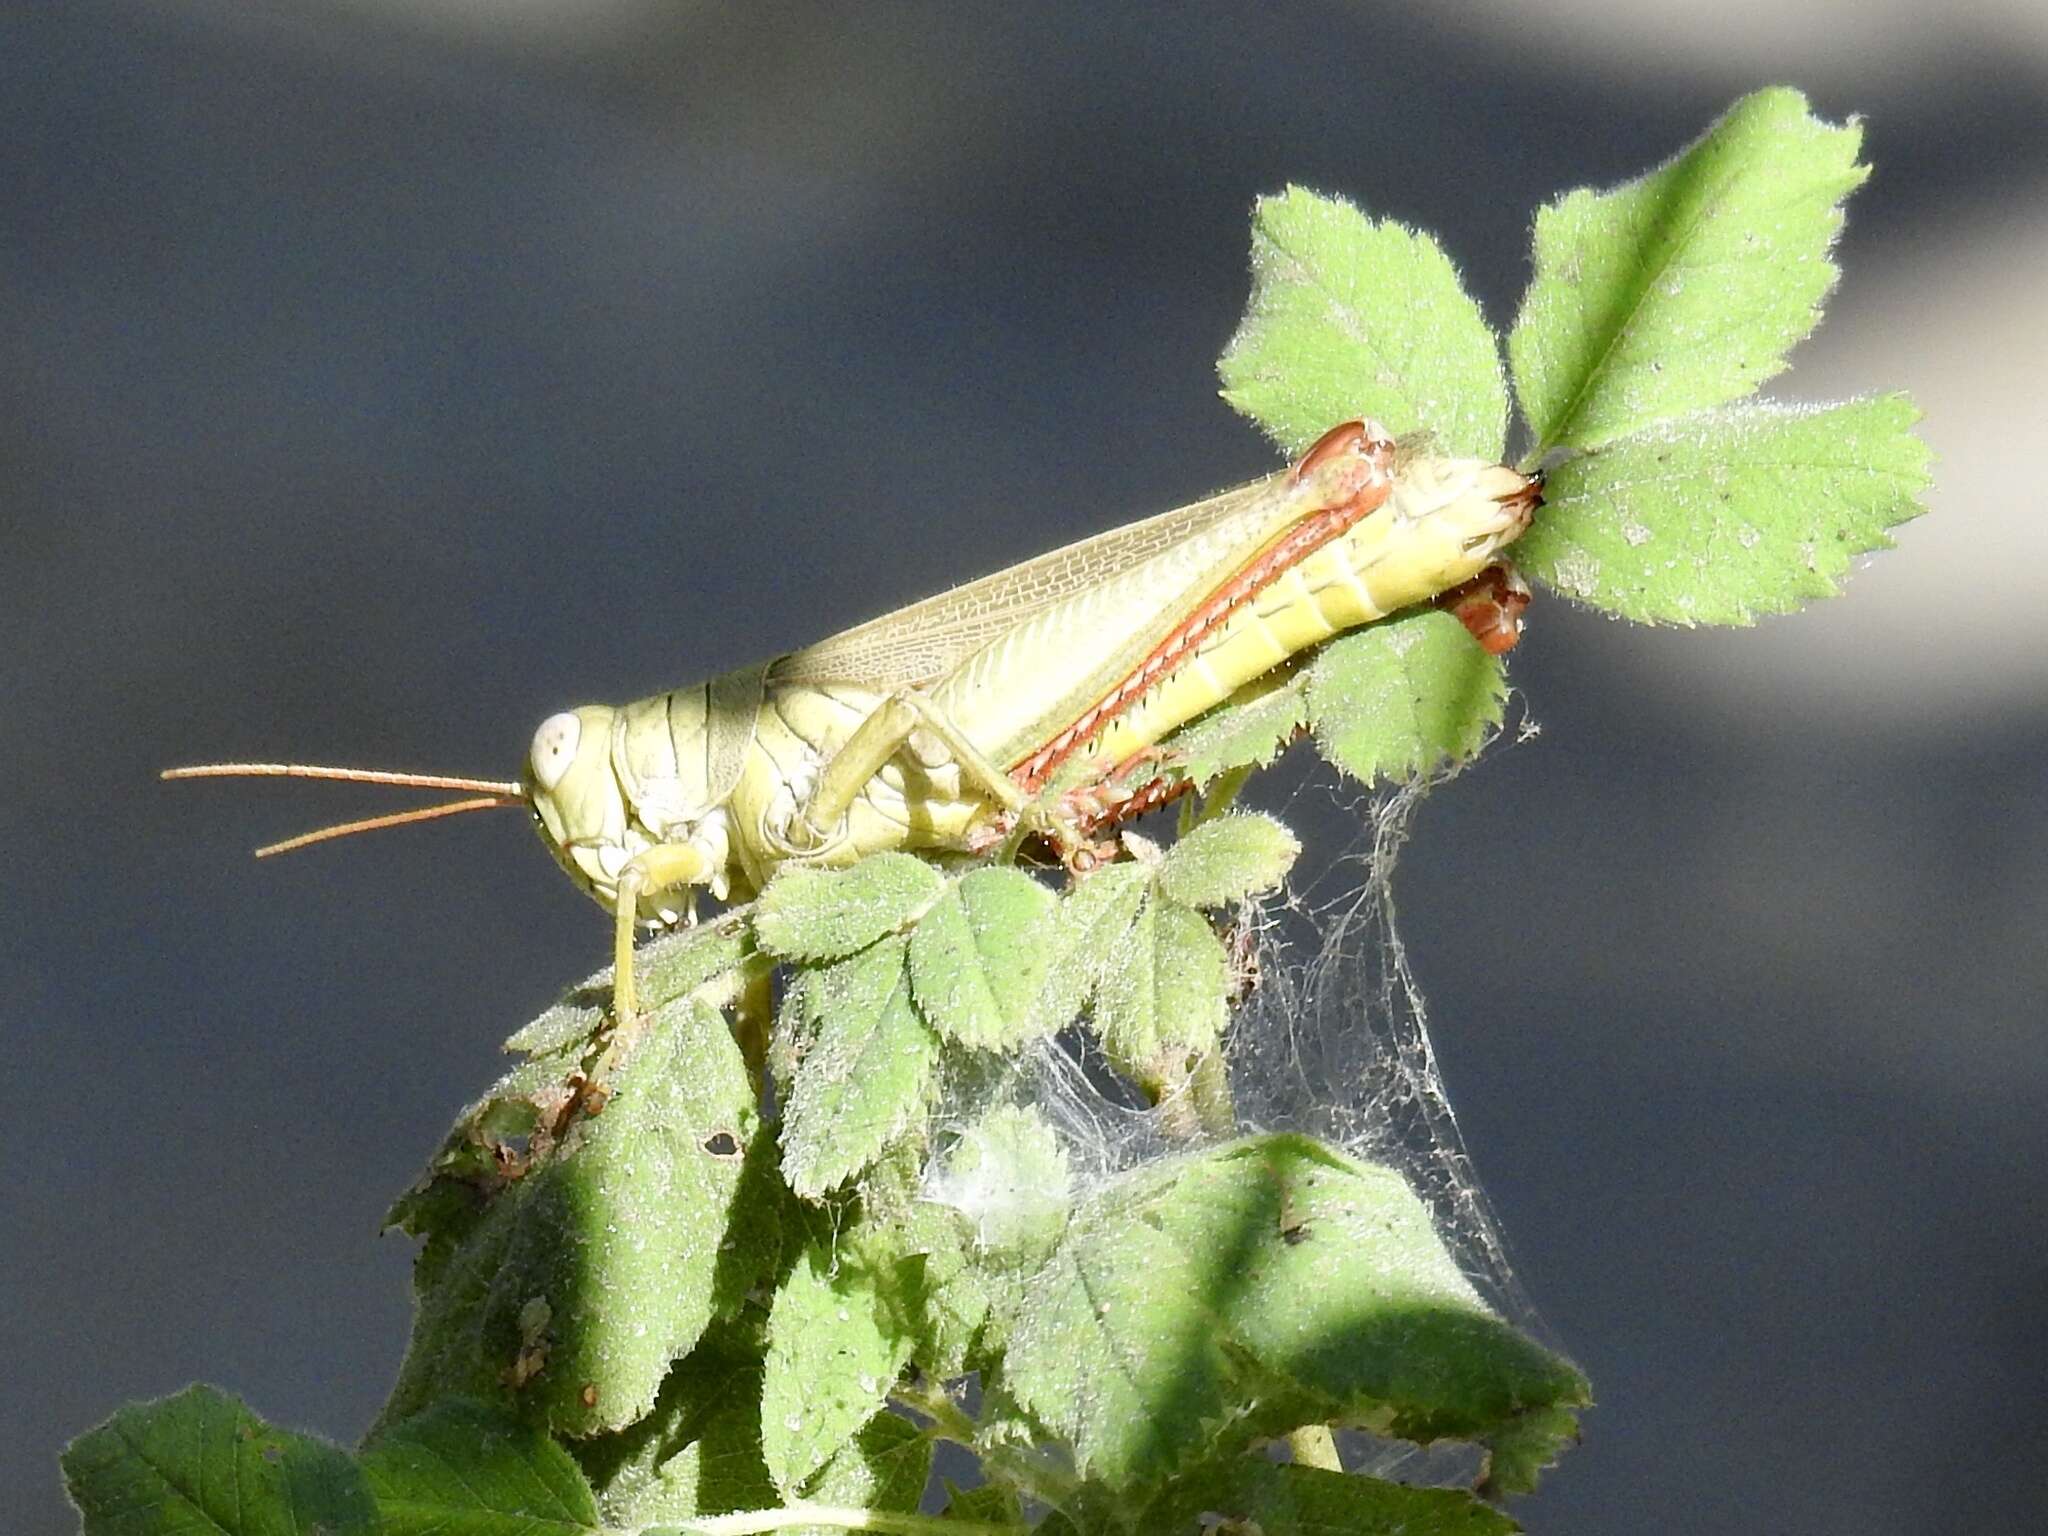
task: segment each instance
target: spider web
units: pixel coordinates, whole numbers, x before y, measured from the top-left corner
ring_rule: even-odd
[[[1396,922],[1392,882],[1417,806],[1451,771],[1361,800],[1363,831],[1354,847],[1285,898],[1246,905],[1236,916],[1236,945],[1257,978],[1233,1014],[1222,1048],[1239,1132],[1303,1132],[1364,1161],[1397,1169],[1430,1210],[1437,1229],[1472,1284],[1496,1311],[1526,1332],[1541,1334],[1535,1311],[1515,1277],[1504,1239],[1464,1144],[1428,1032],[1427,1011]],[[1102,1060],[1085,1031],[1072,1029],[1013,1058],[996,1074],[952,1083],[940,1110],[926,1197],[955,1207],[972,1221],[1000,1220],[1007,1202],[1030,1205],[1087,1193],[1148,1161],[1189,1151],[1184,1113],[1176,1135],[1174,1103],[1152,1107]],[[1012,1186],[984,1175],[967,1188],[943,1172],[950,1152],[997,1103],[1027,1106],[1052,1128],[1062,1154],[1059,1191],[1028,1187],[1040,1169]]]

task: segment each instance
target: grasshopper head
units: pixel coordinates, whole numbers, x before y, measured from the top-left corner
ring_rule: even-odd
[[[599,704],[552,715],[536,729],[521,780],[543,842],[572,879],[608,909],[615,904],[618,876],[626,861],[640,850],[632,845],[633,819],[612,764],[613,709]]]
[[[705,885],[719,900],[727,897],[725,814],[679,772],[672,747],[655,763],[646,759],[649,742],[667,743],[668,695],[623,709],[594,705],[550,716],[536,731],[521,780],[543,840],[568,875],[607,910],[617,909],[621,877],[631,860],[660,847],[659,869],[669,884],[641,892],[637,917],[650,926],[669,926],[686,919],[690,887]],[[661,719],[662,730],[649,732],[640,718],[651,710]]]

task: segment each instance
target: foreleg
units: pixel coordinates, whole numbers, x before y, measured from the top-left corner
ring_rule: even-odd
[[[1031,797],[966,737],[928,696],[912,688],[894,692],[869,715],[826,763],[793,830],[817,847],[828,842],[866,786],[917,729],[927,730],[945,746],[968,786],[1009,812],[1020,815],[1031,805]]]

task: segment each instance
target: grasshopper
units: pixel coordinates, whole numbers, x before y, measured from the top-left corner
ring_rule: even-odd
[[[218,764],[168,770],[164,778],[292,775],[470,792],[472,798],[323,829],[257,851],[260,856],[359,831],[495,806],[526,806],[557,863],[614,918],[614,1012],[621,1024],[637,1016],[632,961],[635,930],[691,923],[697,890],[724,902],[750,898],[788,861],[842,865],[881,849],[976,852],[1036,834],[1080,869],[1095,855],[1088,832],[1166,798],[1165,777],[1108,799],[1090,790],[1128,776],[1165,735],[1329,636],[1433,600],[1455,612],[1491,651],[1512,646],[1528,591],[1494,557],[1526,528],[1540,498],[1538,483],[1499,463],[1434,455],[1422,441],[1397,442],[1378,424],[1354,420],[1329,431],[1291,469],[1098,535],[885,615],[801,650],[625,706],[590,705],[553,715],[540,724],[517,782],[287,764]]]

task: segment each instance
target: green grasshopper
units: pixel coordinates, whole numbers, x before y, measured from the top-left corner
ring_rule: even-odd
[[[1109,795],[1168,733],[1330,636],[1424,602],[1449,606],[1490,650],[1512,646],[1527,591],[1493,563],[1541,504],[1537,483],[1500,464],[1432,454],[1422,442],[1398,443],[1374,422],[1349,422],[1330,431],[1293,467],[1187,506],[1108,531],[873,620],[799,651],[625,706],[586,705],[541,723],[518,782],[285,764],[220,764],[167,770],[165,778],[292,775],[472,792],[474,798],[322,829],[257,851],[262,856],[348,833],[495,806],[527,806],[556,861],[615,918],[615,1016],[636,1017],[632,961],[635,930],[693,922],[695,892],[744,901],[788,861],[841,865],[881,849],[984,852],[1006,841],[1040,835],[1078,869],[1098,855],[1088,833],[1165,798],[1165,779]]]

